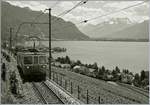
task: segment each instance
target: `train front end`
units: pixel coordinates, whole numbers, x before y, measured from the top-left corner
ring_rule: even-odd
[[[25,55],[23,61],[24,62],[23,69],[23,77],[25,81],[31,82],[36,81],[34,82],[44,81],[46,80],[46,76],[47,64],[47,59],[46,55],[42,54],[35,54],[33,55]]]

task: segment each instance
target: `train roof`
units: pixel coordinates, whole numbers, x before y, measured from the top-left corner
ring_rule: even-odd
[[[38,52],[19,52],[16,54],[21,55],[46,55],[46,53]]]
[[[25,48],[27,49],[23,49],[16,54],[19,55],[46,55],[46,53],[38,51],[37,49],[31,49]]]

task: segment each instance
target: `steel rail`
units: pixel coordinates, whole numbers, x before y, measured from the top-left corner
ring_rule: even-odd
[[[41,83],[51,92],[56,96],[54,97],[57,97],[61,103],[62,101],[63,105],[65,103],[54,93],[48,85],[44,82]]]
[[[43,102],[44,104],[48,104],[48,103],[44,97],[41,93],[40,91],[35,84],[36,83],[32,83],[34,90],[36,90],[38,94],[38,95]]]

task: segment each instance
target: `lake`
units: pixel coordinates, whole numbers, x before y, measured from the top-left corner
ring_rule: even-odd
[[[135,73],[139,73],[142,70],[149,70],[149,47],[148,42],[122,42],[104,41],[52,41],[52,47],[63,47],[67,49],[67,52],[63,53],[59,53],[51,55],[54,57],[54,58],[68,55],[72,60],[79,60],[84,63],[91,64],[92,64],[95,62],[97,62],[98,66],[105,66],[105,68],[111,69],[111,70],[115,68],[115,66],[118,66],[121,70],[124,69],[128,69],[133,72]],[[44,45],[48,46],[48,42],[44,41],[46,42],[43,42]]]

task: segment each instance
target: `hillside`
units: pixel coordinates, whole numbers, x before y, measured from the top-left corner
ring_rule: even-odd
[[[92,38],[98,40],[148,40],[149,38],[149,29],[148,31],[149,25],[148,26],[149,21],[147,20],[142,23],[130,23],[128,19],[124,18],[119,18],[117,19],[112,19],[106,22],[100,23],[102,24],[94,25],[88,25],[84,27],[81,27],[81,31],[88,35]],[[90,30],[92,31],[89,31]]]
[[[2,15],[1,19],[2,25],[2,39],[8,39],[9,37],[9,28],[12,27],[13,29],[13,38],[15,37],[15,33],[20,23],[21,24],[23,22],[33,21],[34,18],[40,14],[41,14],[41,11],[33,11],[26,7],[27,8],[22,8],[15,6],[12,5],[6,2],[2,2]],[[52,16],[52,39],[67,40],[85,40],[89,39],[89,37],[85,35],[81,32],[79,30],[73,23],[64,21],[63,19]],[[40,25],[23,25],[20,30],[19,33],[19,37],[20,41],[30,35],[35,35],[39,36],[43,38],[48,38],[48,24],[44,24]],[[40,22],[48,22],[48,14],[44,14],[37,20]],[[71,27],[68,27],[69,26]]]
[[[81,27],[81,31],[93,38],[99,38],[104,37],[111,33],[121,30],[130,26],[131,26],[131,24],[127,24],[128,20],[129,19],[123,18],[113,18],[108,21],[105,21],[96,25],[88,24],[84,27]]]
[[[134,40],[142,39],[146,39],[144,40],[149,39],[149,22],[147,21],[142,22],[144,23],[140,23],[127,28],[123,30],[118,31],[108,35],[110,38],[115,38],[113,39],[117,38],[124,39],[122,38],[127,39],[136,39]]]
[[[132,86],[128,85],[128,88],[127,86],[123,86],[118,84],[114,85],[109,83],[108,82],[96,79],[80,74],[70,71],[66,69],[64,69],[57,67],[51,66],[52,72],[55,71],[54,73],[55,73],[59,74],[64,75],[64,79],[65,79],[68,81],[72,81],[73,85],[73,93],[76,98],[77,96],[77,86],[80,86],[81,94],[80,100],[81,100],[86,103],[86,94],[88,89],[89,95],[89,103],[92,104],[99,104],[98,101],[98,97],[100,96],[102,104],[145,104],[149,102],[149,100],[148,93],[142,92],[141,90],[137,89]],[[69,84],[66,86],[70,87]]]

